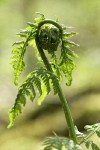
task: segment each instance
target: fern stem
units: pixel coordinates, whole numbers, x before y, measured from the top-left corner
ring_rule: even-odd
[[[77,138],[76,136],[74,124],[70,109],[69,110],[69,106],[64,95],[62,91],[62,89],[57,78],[56,77],[56,82],[58,89],[57,87],[57,92],[61,102],[65,115],[65,116],[68,126],[69,135],[70,137],[74,142],[75,144],[79,143],[77,142]],[[58,23],[51,20],[45,20],[41,22],[40,23],[38,26],[37,35],[36,33],[35,39],[37,47],[39,51],[41,57],[48,71],[51,71],[49,72],[53,73],[53,71],[49,62],[43,50],[39,44],[38,36],[39,30],[43,24],[48,23],[50,23],[54,25],[59,28],[60,33],[62,34],[63,30],[62,32],[62,27],[58,24],[56,24]]]
[[[77,137],[76,136],[74,124],[70,109],[69,108],[68,102],[67,101],[62,91],[62,89],[59,83],[58,84],[58,94],[61,101],[62,105],[65,115],[68,126],[68,129],[70,137],[75,143],[76,145],[77,143]]]

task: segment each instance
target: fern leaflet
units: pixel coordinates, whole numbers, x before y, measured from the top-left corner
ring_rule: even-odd
[[[53,150],[54,149],[59,150],[63,150],[64,147],[66,150],[82,150],[82,149],[79,145],[75,145],[73,141],[63,137],[59,137],[57,136],[55,137],[50,137],[46,138],[46,141],[45,139],[43,146],[44,144],[44,150]]]
[[[92,150],[100,150],[100,148],[98,147],[97,144],[93,142],[92,140],[89,140],[90,137],[94,134],[96,134],[98,136],[98,138],[100,138],[100,123],[97,123],[92,125],[87,125],[84,127],[87,131],[91,133],[88,134],[88,135],[80,134],[80,138],[84,139],[80,142],[80,144],[85,143],[86,148],[89,149],[91,147]],[[91,131],[91,132],[90,132]],[[83,135],[84,135],[84,136]]]
[[[15,119],[17,115],[22,112],[22,106],[25,106],[26,102],[26,97],[28,97],[32,102],[36,96],[36,87],[39,93],[38,104],[40,105],[43,101],[46,95],[48,95],[51,89],[50,86],[51,86],[50,81],[51,78],[53,85],[54,78],[51,77],[53,77],[47,70],[42,67],[43,68],[41,68],[37,70],[35,70],[28,75],[26,81],[20,86],[15,103],[13,107],[10,111],[10,123],[8,127],[9,127],[13,126]],[[56,82],[54,86],[56,87]]]
[[[18,35],[23,39],[25,40],[19,41],[14,43],[13,46],[18,46],[13,48],[15,49],[12,50],[12,55],[13,53],[12,59],[11,57],[12,61],[11,64],[13,65],[14,71],[14,77],[15,77],[14,81],[15,85],[18,85],[18,81],[17,81],[19,76],[21,73],[25,68],[25,64],[23,58],[24,60],[24,55],[26,51],[26,47],[28,46],[29,42],[29,41],[33,39],[36,31],[36,25],[33,29],[33,27],[28,27],[27,30],[21,31],[21,32],[16,35]]]

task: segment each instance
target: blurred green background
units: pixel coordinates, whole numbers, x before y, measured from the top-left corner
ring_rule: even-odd
[[[77,65],[73,73],[73,82],[71,87],[66,87],[64,83],[67,81],[63,80],[62,87],[64,92],[69,102],[72,113],[75,123],[78,127],[80,131],[84,131],[84,125],[88,124],[92,124],[100,122],[100,1],[98,0],[47,0],[0,0],[0,65],[0,128],[0,150],[43,150],[42,142],[46,136],[53,136],[53,131],[55,131],[58,135],[63,136],[67,136],[68,134],[67,128],[64,115],[57,96],[53,96],[52,92],[46,99],[42,106],[37,106],[36,99],[33,104],[27,99],[27,105],[24,109],[22,114],[17,118],[15,126],[11,129],[7,129],[7,125],[9,121],[8,116],[8,111],[12,106],[14,102],[17,92],[17,87],[14,86],[13,81],[13,70],[11,65],[9,64],[11,55],[12,45],[18,38],[15,35],[16,33],[25,28],[28,21],[32,22],[36,16],[35,12],[40,12],[44,14],[46,18],[53,19],[59,18],[60,22],[68,26],[74,26],[71,30],[80,33],[72,39],[81,46],[77,48],[74,48],[75,52],[79,55],[79,59],[75,60]],[[28,48],[25,58],[25,60],[28,65],[27,69],[22,74],[22,75],[18,81],[22,82],[27,74],[34,68],[36,60],[34,56],[34,50]],[[91,138],[94,139],[100,147],[100,141],[94,136]]]

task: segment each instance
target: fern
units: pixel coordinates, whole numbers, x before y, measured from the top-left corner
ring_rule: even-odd
[[[66,139],[56,137],[55,139],[50,139],[47,143],[55,141],[53,145],[60,150],[64,145],[66,149],[67,148],[71,146],[71,141],[76,147],[77,143],[77,140],[75,132],[74,124],[71,115],[70,110],[65,97],[63,94],[62,90],[59,83],[61,82],[63,75],[64,74],[67,79],[67,85],[71,85],[72,77],[72,70],[74,69],[75,65],[73,59],[77,57],[77,55],[72,51],[70,47],[78,45],[68,39],[77,33],[71,32],[66,32],[63,26],[57,21],[59,20],[54,21],[49,19],[45,19],[44,15],[40,13],[40,17],[36,18],[33,23],[29,22],[27,23],[28,27],[24,30],[17,34],[22,40],[13,44],[14,48],[12,52],[13,56],[12,57],[12,63],[14,70],[14,78],[15,76],[14,82],[16,86],[18,83],[18,78],[22,72],[25,68],[24,56],[28,45],[35,47],[37,52],[40,56],[41,58],[42,59],[37,61],[42,62],[43,65],[44,66],[33,70],[33,72],[29,73],[29,74],[26,79],[19,88],[17,96],[15,100],[15,103],[11,110],[9,114],[10,122],[8,126],[9,127],[13,126],[16,117],[21,113],[23,108],[26,104],[27,98],[28,98],[33,102],[35,98],[37,98],[37,94],[38,96],[38,100],[37,100],[39,105],[43,102],[46,96],[50,93],[51,89],[55,90],[54,91],[54,94],[58,94],[59,97],[61,101],[64,111],[67,123],[68,123],[69,133],[71,140],[64,140]],[[50,58],[50,62],[47,58],[47,57],[49,53]],[[58,56],[57,52],[58,48],[60,50]],[[51,150],[52,148],[52,143],[51,145]],[[48,149],[47,146],[46,149]],[[56,146],[58,145],[59,147]],[[49,148],[50,150],[50,145]]]
[[[38,91],[40,96],[39,95],[38,102],[38,103],[40,106],[46,96],[47,95],[48,95],[51,89],[51,86],[54,86],[54,93],[56,94],[57,92],[56,87],[57,89],[57,85],[55,81],[55,76],[53,75],[44,68],[42,66],[40,69],[36,70],[35,70],[28,75],[26,81],[24,82],[23,83],[19,88],[19,89],[16,100],[15,99],[15,103],[13,107],[10,111],[10,123],[8,127],[8,128],[12,126],[13,126],[16,116],[18,116],[22,111],[22,106],[25,106],[26,104],[27,97],[33,102],[34,98],[35,100],[36,95],[37,91],[36,93],[36,87]]]
[[[86,141],[85,144],[86,148],[89,149],[91,147],[92,150],[100,150],[100,148],[92,141]]]
[[[17,97],[15,101],[15,105],[13,107],[10,112],[10,121],[13,113],[13,120],[22,110],[22,106],[25,106],[26,102],[26,96],[32,101],[33,101],[36,95],[35,85],[40,95],[38,102],[38,104],[41,104],[43,100],[50,91],[52,87],[54,91],[54,94],[57,94],[58,90],[58,82],[62,79],[62,75],[61,72],[63,72],[67,79],[67,85],[70,85],[72,80],[72,71],[75,65],[72,59],[70,58],[73,58],[77,56],[71,49],[70,51],[70,46],[72,46],[77,45],[69,40],[68,42],[68,38],[76,34],[77,33],[71,32],[66,32],[60,31],[63,29],[56,29],[58,28],[56,27],[62,28],[62,24],[61,26],[57,24],[57,26],[58,27],[54,26],[56,23],[55,21],[53,26],[52,25],[48,24],[48,26],[43,24],[42,29],[40,25],[44,21],[46,21],[44,15],[40,14],[40,17],[36,18],[33,23],[29,22],[27,23],[29,27],[16,34],[22,38],[22,40],[13,44],[14,48],[12,51],[13,56],[12,57],[12,63],[14,70],[14,78],[15,76],[14,82],[16,86],[18,83],[18,78],[23,70],[25,69],[24,54],[25,56],[26,49],[28,45],[34,45],[31,43],[35,43],[36,38],[35,40],[37,33],[38,35],[38,40],[41,44],[41,48],[46,48],[45,52],[48,52],[51,56],[51,67],[53,71],[54,72],[51,72],[47,69],[41,68],[36,70],[29,74],[26,80],[19,89]],[[57,48],[60,43],[61,43],[61,50],[60,57],[59,60],[56,53],[57,49]],[[46,40],[45,37],[46,36],[48,37],[48,41],[46,41],[46,46],[44,42],[43,44],[42,41]],[[48,20],[47,22],[52,24],[52,20]]]
[[[25,69],[24,55],[26,51],[27,46],[31,43],[29,42],[32,41],[35,37],[35,36],[37,29],[37,21],[39,22],[44,18],[40,17],[34,21],[36,23],[31,23],[29,22],[26,24],[30,25],[24,30],[23,30],[19,33],[16,34],[19,36],[23,39],[22,41],[18,41],[13,44],[13,46],[18,46],[13,48],[15,49],[12,50],[13,57],[12,55],[11,59],[11,64],[13,65],[14,71],[14,77],[15,77],[14,81],[15,85],[18,85],[18,78],[23,70]]]
[[[91,125],[87,125],[83,128],[85,128],[86,131],[87,129],[87,132],[91,132],[87,135],[82,133],[78,131],[77,127],[76,130],[76,132],[79,134],[77,134],[79,138],[82,138],[82,142],[81,140],[80,145],[84,143],[85,143],[86,148],[89,149],[91,147],[92,150],[100,150],[100,148],[96,145],[98,144],[94,143],[91,139],[90,141],[90,137],[92,137],[95,133],[98,137],[99,139],[100,137],[100,123],[98,123]]]
[[[91,131],[91,133],[86,137],[85,138],[84,143],[85,141],[85,146],[88,148],[90,148],[91,146],[92,150],[100,150],[100,149],[97,145],[97,144],[90,140],[89,141],[89,137],[90,137],[95,133],[100,139],[100,123],[95,123],[97,124],[90,125],[86,125],[85,128],[87,131]]]
[[[75,34],[76,33],[71,32],[69,33],[65,32],[64,34],[63,32],[62,42],[61,57],[61,61],[59,65],[59,66],[61,70],[64,74],[67,80],[66,84],[69,86],[71,85],[72,79],[72,72],[75,66],[75,64],[72,59],[73,58],[77,58],[78,56],[72,51],[70,47],[73,46],[78,46],[78,44],[73,43],[75,42],[69,41],[67,39]]]
[[[27,25],[28,25],[26,29],[17,34],[22,40],[18,41],[13,44],[14,47],[12,51],[11,64],[13,65],[14,73],[14,81],[15,85],[18,85],[18,78],[22,72],[25,68],[24,56],[27,48],[27,46],[32,46],[36,49],[37,57],[42,58],[37,60],[40,63],[42,63],[42,67],[37,67],[39,68],[35,69],[30,73],[29,74],[26,79],[18,89],[18,93],[13,106],[9,113],[10,122],[8,126],[8,128],[13,126],[15,121],[15,118],[21,113],[23,108],[26,104],[28,98],[33,102],[35,98],[38,98],[38,105],[41,105],[47,95],[50,93],[51,89],[53,89],[54,93],[54,94],[58,94],[64,111],[66,120],[68,125],[70,139],[60,137],[56,136],[57,137],[51,137],[47,138],[44,142],[44,150],[53,150],[54,148],[58,150],[62,150],[64,148],[70,150],[82,150],[81,146],[80,145],[84,142],[88,150],[91,146],[92,150],[100,150],[99,147],[92,141],[88,139],[91,137],[95,132],[98,137],[100,137],[100,123],[92,125],[89,125],[85,126],[86,131],[91,131],[91,133],[87,135],[85,135],[78,131],[77,127],[75,127],[73,121],[69,107],[65,97],[60,86],[60,82],[62,81],[63,75],[66,77],[66,85],[71,85],[72,81],[72,72],[75,66],[75,64],[73,60],[78,57],[75,53],[71,48],[74,46],[80,46],[68,39],[75,35],[78,33],[72,32],[67,32],[68,27],[66,27],[58,22],[58,20],[54,21],[49,19],[45,19],[44,15],[39,13],[37,13],[41,15],[38,18],[34,19],[34,23],[28,22]],[[76,138],[81,138],[82,140],[79,144]],[[50,59],[47,58],[47,57],[49,53]],[[57,50],[59,50],[59,54],[58,55]]]
[[[15,45],[19,46],[15,48],[14,48],[12,52],[13,56],[12,57],[12,62],[11,62],[13,66],[14,70],[14,75],[15,77],[14,82],[16,86],[18,83],[17,81],[19,76],[24,69],[25,68],[25,64],[23,60],[24,59],[24,55],[26,51],[26,47],[28,46],[28,42],[30,41],[30,37],[32,36],[33,32],[32,31],[28,33],[27,31],[27,34],[25,30],[24,34],[19,33],[21,34],[19,34],[22,38],[22,35],[24,35],[25,40],[23,41],[16,42],[12,45],[16,46]]]
[[[44,146],[44,150],[53,150],[53,148],[57,150],[63,150],[64,147],[66,150],[82,150],[82,148],[78,145],[76,145],[73,141],[63,137],[59,137],[57,136],[55,137],[50,137],[46,138],[46,139],[43,144]]]

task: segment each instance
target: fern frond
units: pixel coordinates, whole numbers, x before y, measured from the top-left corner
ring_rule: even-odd
[[[59,150],[63,150],[64,147],[66,150],[82,150],[82,149],[79,145],[75,145],[73,141],[63,137],[59,137],[57,136],[55,137],[50,137],[46,138],[46,139],[43,144],[44,146],[44,150],[53,150],[54,149]]]
[[[21,73],[24,69],[25,68],[24,57],[26,50],[27,46],[30,45],[37,47],[37,50],[45,66],[35,70],[31,73],[28,76],[25,82],[20,86],[14,105],[10,111],[9,118],[10,116],[10,122],[8,126],[9,127],[13,126],[15,119],[22,111],[22,109],[26,104],[27,97],[33,102],[36,96],[38,90],[38,104],[40,105],[51,90],[51,87],[54,91],[54,94],[58,94],[62,103],[65,114],[66,120],[68,121],[70,138],[74,140],[74,142],[63,138],[59,138],[57,137],[49,139],[44,143],[47,145],[44,150],[52,150],[52,148],[55,148],[59,150],[62,150],[62,147],[64,147],[69,150],[70,150],[70,147],[75,148],[75,150],[76,150],[76,146],[73,142],[77,143],[76,135],[75,134],[74,130],[74,126],[70,111],[65,98],[63,94],[59,83],[61,81],[62,75],[62,71],[64,74],[66,78],[67,76],[67,85],[70,85],[72,80],[72,71],[75,65],[72,59],[72,58],[76,56],[74,52],[70,50],[70,47],[77,45],[73,42],[68,40],[68,38],[74,35],[76,33],[68,33],[63,31],[63,27],[57,22],[49,19],[45,19],[43,14],[39,13],[40,17],[36,18],[33,23],[28,22],[28,27],[24,30],[17,34],[19,36],[24,40],[17,42],[14,43],[15,48],[14,48],[12,52],[13,54],[12,60],[12,64],[14,69],[14,74],[15,78],[14,81],[17,86],[18,82],[18,78]],[[50,55],[51,59],[51,64],[44,53],[46,52]],[[56,53],[59,47],[61,56],[57,55]],[[66,118],[68,117],[69,119]],[[69,128],[71,127],[72,129]]]
[[[8,127],[9,127],[13,126],[15,119],[17,115],[22,112],[22,106],[25,106],[26,102],[26,97],[28,97],[32,102],[36,96],[36,87],[39,93],[38,104],[40,105],[43,101],[46,95],[48,95],[51,89],[50,88],[50,74],[47,70],[42,67],[43,68],[41,68],[30,73],[27,77],[26,81],[24,81],[24,83],[20,86],[15,103],[13,107],[10,111],[10,123]]]
[[[60,69],[64,74],[67,80],[66,85],[70,86],[72,81],[72,72],[75,66],[75,64],[73,60],[73,58],[77,58],[78,56],[69,48],[73,46],[77,46],[79,45],[73,42],[68,40],[67,37],[68,39],[70,35],[70,37],[72,36],[76,33],[72,32],[69,33],[65,32],[64,32],[63,35],[62,39],[61,58],[60,58],[61,60],[59,64]]]
[[[46,69],[42,67],[39,69],[35,70],[28,75],[26,81],[24,81],[24,83],[20,86],[15,103],[13,107],[10,111],[10,123],[8,127],[9,127],[13,126],[16,116],[18,116],[22,111],[22,107],[25,106],[26,102],[26,98],[28,97],[32,102],[36,96],[36,89],[37,89],[39,93],[38,104],[41,105],[41,104],[45,98],[49,93],[51,89],[51,85],[53,87],[54,93],[55,95],[57,92],[58,88],[57,84],[58,80],[57,82],[57,77],[52,73],[46,70]]]
[[[91,147],[92,150],[100,150],[100,149],[96,143],[95,143],[91,140],[89,140],[90,136],[91,138],[93,134],[95,134],[99,137],[97,138],[100,138],[100,123],[98,123],[91,125],[86,125],[84,128],[91,133],[88,134],[87,136],[85,135],[84,139],[83,136],[79,136],[83,139],[80,143],[80,144],[85,143],[86,148],[89,149]],[[91,131],[92,132],[90,132],[90,131]]]
[[[21,37],[23,40],[21,41],[16,42],[12,45],[14,46],[18,46],[13,48],[15,49],[12,50],[12,55],[13,53],[11,64],[13,65],[14,71],[14,78],[15,76],[14,81],[15,85],[18,85],[18,78],[23,70],[25,69],[24,56],[24,55],[26,51],[26,47],[31,43],[29,42],[35,38],[35,34],[37,30],[37,27],[38,23],[44,19],[44,15],[40,14],[40,17],[36,18],[34,21],[34,23],[29,22],[26,24],[30,25],[24,30],[19,33],[16,34]]]
[[[21,32],[16,35],[18,35],[23,39],[25,40],[19,41],[14,43],[13,46],[18,46],[13,48],[15,49],[12,50],[12,53],[13,55],[11,59],[12,59],[11,64],[13,65],[14,71],[14,77],[15,77],[14,81],[15,85],[18,85],[18,78],[23,70],[24,70],[25,66],[24,60],[22,59],[24,59],[24,55],[26,51],[26,47],[28,46],[29,42],[34,36],[36,31],[36,26],[33,30],[33,28],[27,28],[31,30],[27,30],[21,31]]]
[[[26,81],[20,86],[17,96],[15,100],[15,103],[11,110],[10,110],[9,114],[10,122],[8,126],[8,128],[12,127],[15,121],[15,119],[22,111],[22,106],[25,106],[26,102],[26,97],[27,95],[30,99],[30,100],[34,101],[33,100],[35,97],[36,96],[33,84],[33,80],[35,75],[35,71],[33,72],[28,76]]]

